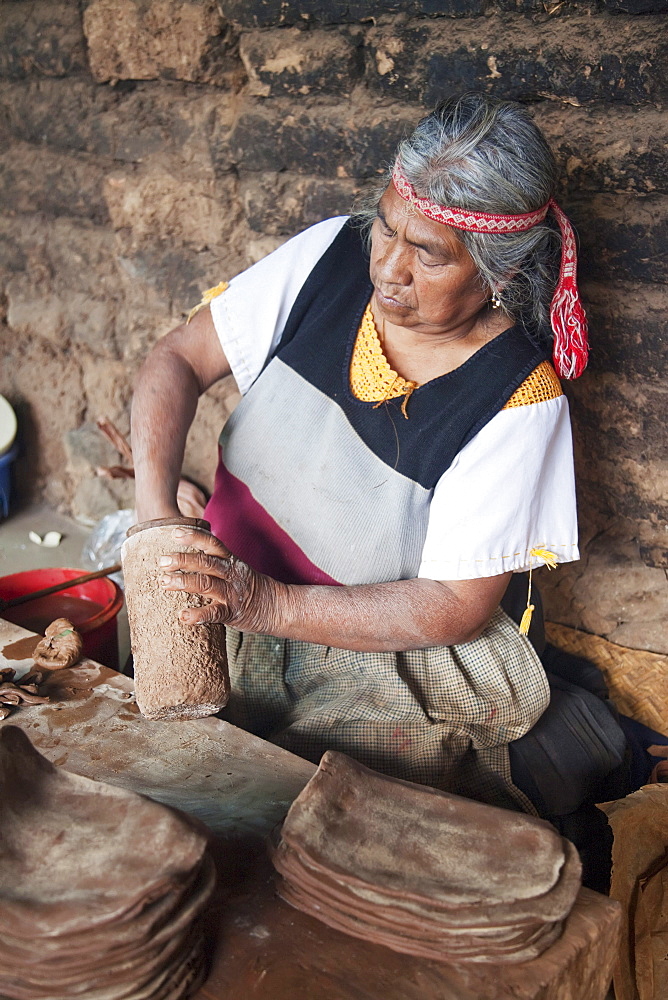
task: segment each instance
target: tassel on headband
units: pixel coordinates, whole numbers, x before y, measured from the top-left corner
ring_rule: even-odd
[[[552,198],[548,204],[558,222],[562,239],[561,261],[558,284],[552,299],[550,312],[551,324],[554,333],[553,356],[557,372],[560,376],[570,379],[579,377],[587,366],[588,356],[587,319],[578,291],[576,278],[577,264],[576,242],[573,228],[568,218]]]
[[[543,221],[550,210],[555,214],[561,232],[562,248],[559,280],[551,303],[550,316],[554,336],[553,357],[556,371],[562,377],[570,379],[579,377],[585,369],[588,358],[587,320],[579,295],[576,279],[577,261],[575,236],[571,223],[553,199],[539,209],[529,213],[510,215],[477,212],[440,205],[426,198],[419,197],[410,181],[405,176],[397,159],[392,176],[393,184],[398,194],[420,212],[434,221],[463,230],[487,233],[505,233],[527,231]]]

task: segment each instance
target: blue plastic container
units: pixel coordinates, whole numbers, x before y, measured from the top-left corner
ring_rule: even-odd
[[[10,499],[11,491],[11,465],[18,455],[19,449],[16,443],[9,450],[0,456],[0,516],[7,519],[9,512]]]

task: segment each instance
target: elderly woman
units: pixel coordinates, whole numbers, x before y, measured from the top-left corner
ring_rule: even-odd
[[[231,372],[244,398],[222,430],[215,489],[207,510],[212,532],[176,529],[198,551],[165,559],[164,587],[207,595],[209,604],[181,614],[188,624],[226,623],[232,686],[229,720],[314,761],[328,748],[339,749],[381,771],[488,801],[531,810],[535,807],[512,781],[508,745],[529,731],[550,702],[546,674],[526,633],[531,599],[524,586],[525,619],[521,630],[499,606],[513,574],[578,558],[569,410],[550,356],[562,376],[577,376],[586,362],[586,330],[574,283],[575,257],[572,230],[553,200],[557,168],[546,141],[525,110],[477,94],[439,105],[401,145],[379,200],[359,217],[329,219],[305,231],[228,283],[192,320],[160,341],[144,365],[131,416],[140,520],[177,516],[176,491],[186,436],[200,393]]]

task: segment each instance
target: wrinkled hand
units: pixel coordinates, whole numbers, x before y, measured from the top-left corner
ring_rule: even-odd
[[[199,625],[209,623],[223,623],[243,631],[273,634],[278,620],[277,605],[284,588],[282,584],[253,570],[246,564],[235,558],[216,537],[201,529],[174,528],[173,533],[175,543],[194,547],[197,551],[172,553],[160,557],[161,574],[159,583],[167,590],[176,590],[199,595],[207,601],[203,607],[184,610],[180,613],[180,620],[189,625]]]

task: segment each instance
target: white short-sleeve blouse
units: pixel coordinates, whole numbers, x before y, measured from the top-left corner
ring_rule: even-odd
[[[419,577],[448,581],[489,577],[508,571],[524,571],[545,561],[531,550],[548,550],[561,563],[579,559],[571,430],[567,399],[564,395],[499,411],[461,451],[434,488]],[[211,317],[241,394],[246,392],[261,372],[268,356],[277,346],[289,314],[301,288],[317,261],[332,243],[347,219],[339,216],[317,224],[298,235],[230,281],[228,288],[211,302]]]

